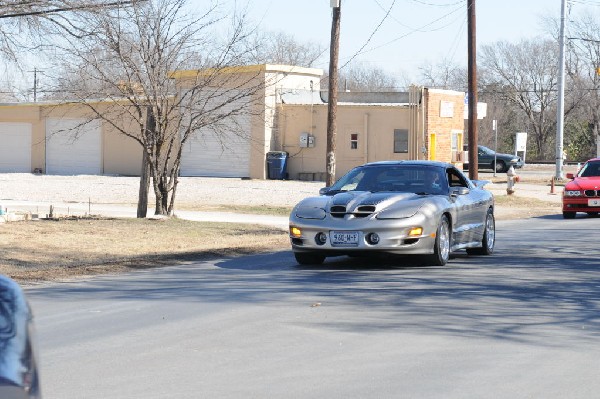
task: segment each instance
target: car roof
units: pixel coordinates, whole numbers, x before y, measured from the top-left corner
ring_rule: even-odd
[[[441,168],[454,167],[454,165],[446,162],[425,160],[401,160],[397,161],[380,161],[368,163],[361,165],[365,167],[376,166],[401,166],[399,165],[408,166],[425,166],[436,167]]]

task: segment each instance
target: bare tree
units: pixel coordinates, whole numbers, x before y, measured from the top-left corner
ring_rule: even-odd
[[[567,75],[569,79],[571,96],[576,98],[579,106],[571,119],[567,121],[565,129],[566,130],[567,148],[573,157],[580,159],[586,159],[595,155],[600,147],[600,24],[598,20],[598,15],[586,12],[572,19],[569,26],[570,35],[568,45]]]
[[[251,111],[255,95],[262,87],[253,74],[232,74],[238,64],[248,56],[243,45],[247,39],[243,18],[233,18],[227,40],[218,41],[215,28],[225,19],[215,2],[199,16],[192,16],[186,6],[186,0],[149,0],[124,9],[120,8],[98,14],[91,19],[89,32],[78,39],[67,37],[61,50],[72,66],[58,81],[67,79],[70,83],[62,85],[64,98],[75,98],[97,118],[140,144],[144,154],[143,172],[148,167],[156,200],[155,214],[171,215],[174,209],[183,145],[195,135],[208,133],[220,138],[224,133],[246,135],[235,128],[235,117]],[[188,76],[184,86],[176,86],[172,73],[194,64],[198,72]],[[145,216],[144,186],[148,181],[142,173],[138,203],[138,217]],[[97,98],[104,101],[90,101]]]
[[[343,91],[370,92],[381,92],[400,91],[400,86],[395,76],[380,68],[376,67],[366,67],[360,64],[349,64],[346,68],[340,69],[338,80],[338,90]],[[328,86],[328,74],[325,74],[321,80],[321,86],[322,90],[327,90]]]
[[[558,47],[555,41],[541,38],[536,38],[515,43],[499,42],[489,45],[482,46],[479,53],[480,57],[480,65],[487,71],[482,79],[482,83],[489,91],[494,90],[496,96],[520,109],[526,116],[534,148],[532,155],[536,155],[541,159],[551,158],[551,146],[554,142],[556,125],[557,77],[556,61],[558,56]],[[574,104],[565,107],[567,113],[573,109]]]
[[[442,60],[441,62],[434,64],[424,64],[419,67],[420,77],[424,85],[433,88],[437,88],[449,90],[460,90],[466,92],[467,84],[467,68],[447,60]]]
[[[283,32],[263,32],[257,31],[249,40],[251,50],[249,54],[249,62],[258,64],[265,63],[300,66],[305,67],[314,67],[315,63],[324,55],[327,49],[322,45],[312,42],[300,42],[295,39],[293,35]]]

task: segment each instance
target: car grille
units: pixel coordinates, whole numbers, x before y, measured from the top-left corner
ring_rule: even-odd
[[[584,192],[586,197],[596,197],[600,196],[600,190],[585,190]]]
[[[367,205],[363,206],[358,206],[353,214],[355,217],[360,218],[366,217],[374,213],[375,211],[375,206],[373,205]]]
[[[330,213],[332,217],[341,218],[342,218],[345,216],[346,212],[346,208],[345,206],[335,205],[330,208]]]
[[[363,205],[357,207],[354,212],[350,213],[357,218],[362,218],[367,217],[375,212],[376,206],[374,205]],[[332,217],[337,218],[343,218],[347,214],[347,210],[345,206],[335,205],[330,208],[330,213]]]

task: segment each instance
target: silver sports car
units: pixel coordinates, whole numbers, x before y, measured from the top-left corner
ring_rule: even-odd
[[[484,182],[470,180],[460,171],[451,164],[432,161],[390,161],[370,163],[354,168],[332,186],[321,189],[320,196],[307,198],[296,205],[290,216],[290,236],[292,248],[297,262],[301,264],[321,264],[326,257],[344,255],[355,256],[379,253],[400,254],[419,254],[427,256],[427,261],[434,265],[446,265],[452,251],[466,249],[469,254],[491,255],[493,251],[495,242],[494,199],[492,194],[483,188]]]

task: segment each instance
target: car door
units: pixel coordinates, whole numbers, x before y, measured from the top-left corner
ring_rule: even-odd
[[[494,159],[493,154],[489,153],[486,149],[480,146],[478,148],[478,160],[479,168],[483,168],[485,169],[492,168],[492,166]]]
[[[483,227],[484,216],[481,215],[486,212],[481,190],[475,188],[464,176],[464,175],[454,168],[449,168],[447,172],[451,195],[451,199],[453,202],[456,210],[455,231],[455,239],[454,244],[462,244],[477,241]]]

